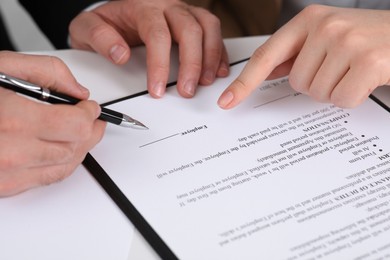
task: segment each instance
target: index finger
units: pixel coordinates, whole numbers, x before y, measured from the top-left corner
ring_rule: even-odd
[[[234,107],[247,97],[260,83],[264,81],[273,70],[279,65],[287,61],[296,55],[302,47],[307,37],[307,31],[303,22],[299,17],[295,17],[267,40],[264,44],[257,48],[240,74],[237,79],[235,79],[221,95],[218,101],[219,106],[224,109],[229,109]]]
[[[147,87],[150,94],[154,97],[159,98],[163,96],[165,92],[165,89],[168,79],[170,63],[171,37],[170,31],[163,12],[157,7],[151,6],[139,14],[148,19],[135,19],[138,21],[137,25],[140,37],[145,44],[147,55],[146,59],[147,61]]]
[[[76,97],[74,98],[85,99],[89,97],[89,91],[83,87],[78,83],[65,63],[57,57],[44,55],[37,55],[27,54],[5,51],[0,51],[0,70],[14,77],[16,77],[44,87],[48,87],[52,90],[54,90]]]
[[[100,16],[96,13],[92,12],[83,12],[74,19],[72,21],[69,27],[69,29],[72,47],[82,49],[93,50],[102,55],[116,64],[124,64],[130,59],[130,50],[128,45],[118,31]]]
[[[41,113],[36,113],[35,117],[35,121],[41,123],[31,127],[32,129],[41,140],[56,142],[77,142],[83,140],[89,139],[93,132],[94,128],[94,123],[100,114],[100,108],[95,101],[80,101],[76,106],[63,105],[57,104],[59,105],[41,106],[39,108]],[[37,104],[38,107],[41,104]]]

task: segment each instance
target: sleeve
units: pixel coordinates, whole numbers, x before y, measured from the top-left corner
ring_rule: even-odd
[[[68,28],[72,19],[85,9],[99,1],[100,0],[28,0],[19,0],[22,6],[27,10],[41,30],[48,38],[57,49],[69,48],[68,44]]]
[[[7,29],[5,25],[0,11],[0,51],[5,50],[15,50],[14,46],[9,36]]]

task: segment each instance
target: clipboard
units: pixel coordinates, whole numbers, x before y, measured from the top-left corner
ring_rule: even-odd
[[[83,164],[105,190],[112,199],[140,232],[162,259],[179,259],[179,258],[153,227],[136,208],[131,201],[121,190],[102,167],[96,159],[90,154],[88,154],[83,163]],[[147,92],[144,92],[133,95],[117,100],[110,102],[104,105],[109,105],[129,99],[147,94]],[[374,96],[369,97],[377,103],[377,104],[388,112],[390,112],[389,108]],[[247,60],[246,59],[233,64],[231,65],[239,64]],[[169,84],[169,86],[175,85],[175,82]]]

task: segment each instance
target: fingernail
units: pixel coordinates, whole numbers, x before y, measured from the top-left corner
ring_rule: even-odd
[[[96,112],[95,116],[97,119],[100,115],[101,113],[101,109],[102,110],[100,105],[97,104],[96,107]]]
[[[221,76],[227,76],[229,73],[229,65],[227,63],[223,62],[222,62],[218,71],[218,75]]]
[[[120,63],[120,62],[126,54],[127,50],[123,46],[119,45],[116,45],[112,47],[110,51],[110,56],[112,60],[116,63]]]
[[[90,93],[88,89],[81,85],[82,84],[77,83],[77,84],[79,88],[82,93],[82,94],[86,95],[85,94],[89,95],[89,93]]]
[[[195,95],[195,91],[196,85],[194,82],[195,81],[189,80],[191,81],[187,81],[184,86],[183,91],[187,94],[192,97],[193,96]]]
[[[224,93],[219,99],[217,103],[218,103],[218,105],[222,108],[226,108],[233,100],[234,96],[232,92],[231,91],[227,91],[229,92]]]
[[[205,84],[210,84],[214,81],[215,77],[214,73],[212,73],[214,72],[210,70],[206,70],[203,74],[202,77]]]
[[[163,82],[159,82],[157,83],[152,87],[152,91],[155,96],[159,97],[159,98],[163,96],[165,92],[165,84]]]

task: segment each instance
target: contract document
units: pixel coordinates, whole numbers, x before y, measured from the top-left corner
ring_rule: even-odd
[[[304,95],[296,92],[290,87],[287,78],[265,82],[254,91],[251,96],[236,108],[226,111],[219,108],[216,102],[221,93],[243,68],[245,61],[231,67],[231,75],[227,78],[217,80],[212,86],[199,88],[195,97],[191,99],[180,98],[174,87],[169,88],[165,97],[161,99],[153,99],[147,94],[120,101],[107,107],[133,116],[150,128],[145,131],[136,131],[108,125],[103,141],[90,153],[129,201],[178,259],[279,259],[283,260],[304,259],[384,259],[390,257],[390,117],[389,110],[370,98],[356,109],[342,109],[331,104],[319,103]]]

